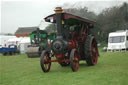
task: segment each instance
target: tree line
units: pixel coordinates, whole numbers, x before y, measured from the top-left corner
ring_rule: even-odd
[[[71,8],[69,9],[71,10],[66,10],[64,11],[81,17],[86,18],[87,18],[96,22],[95,27],[93,30],[93,33],[95,37],[96,37],[99,42],[107,42],[108,38],[108,34],[111,32],[119,30],[124,30],[128,29],[128,3],[124,2],[121,6],[114,6],[109,8],[105,8],[103,11],[98,14],[94,13],[96,12],[90,11],[89,11],[87,7]],[[48,31],[56,31],[56,26],[53,24],[49,24],[51,25],[48,25],[45,29]]]

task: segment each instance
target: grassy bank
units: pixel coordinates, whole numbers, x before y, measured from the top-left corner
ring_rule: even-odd
[[[26,57],[28,56],[24,55],[4,56],[0,54],[0,85],[128,85],[128,52],[120,52],[110,53],[100,52],[100,56],[98,62],[98,63],[96,66],[88,67],[84,60],[80,62],[80,67],[78,72],[72,72],[71,68],[69,67],[62,67],[57,63],[52,63],[51,71],[48,73],[43,73],[40,66],[40,59],[38,58],[28,58]]]

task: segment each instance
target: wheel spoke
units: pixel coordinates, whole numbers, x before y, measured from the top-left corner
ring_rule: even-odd
[[[47,70],[47,64],[44,65]]]

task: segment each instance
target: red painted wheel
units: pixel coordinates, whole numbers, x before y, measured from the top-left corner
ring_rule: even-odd
[[[97,43],[94,37],[92,36],[88,36],[88,37],[85,42],[85,48],[84,46],[85,50],[85,56],[87,64],[90,66],[97,64],[98,58],[98,52]]]
[[[98,55],[98,51],[96,41],[94,39],[91,46],[91,55],[92,61],[94,65],[97,64]]]
[[[79,58],[78,53],[76,49],[72,49],[70,55],[70,65],[73,72],[77,71],[79,68]]]
[[[51,63],[52,62],[48,62],[52,59],[49,57],[49,53],[45,51],[43,51],[41,55],[40,60],[41,67],[44,72],[49,72],[50,71]]]

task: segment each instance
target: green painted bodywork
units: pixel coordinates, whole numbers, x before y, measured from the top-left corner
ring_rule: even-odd
[[[56,33],[54,32],[52,33],[48,33],[48,38],[50,41],[55,39],[56,35]]]
[[[52,33],[46,33],[48,34],[44,33],[40,33],[39,36],[42,40],[41,43],[38,43],[44,48],[46,48],[48,45],[48,41],[49,39],[51,44],[51,41],[55,39],[56,33],[54,32]],[[33,41],[36,35],[35,33],[31,33],[30,36],[30,40],[31,44],[35,44],[37,43],[32,43],[32,39]]]

